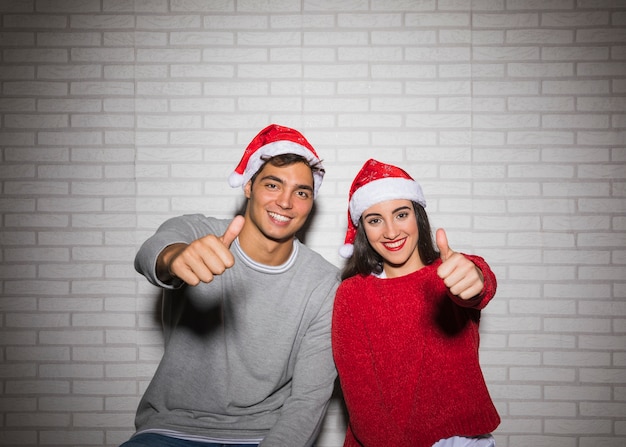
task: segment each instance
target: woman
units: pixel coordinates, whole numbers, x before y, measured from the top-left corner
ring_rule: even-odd
[[[445,233],[441,228],[436,235],[437,248],[434,247],[421,187],[403,169],[369,159],[355,178],[350,191],[346,243],[340,250],[341,255],[348,259],[342,273],[342,281],[335,298],[332,333],[333,352],[350,420],[343,447],[426,447],[495,446],[491,432],[499,425],[500,419],[487,390],[478,360],[480,312],[496,293],[496,277],[481,257],[461,254],[450,249]]]

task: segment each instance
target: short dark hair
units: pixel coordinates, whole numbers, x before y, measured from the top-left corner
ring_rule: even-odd
[[[370,245],[363,227],[361,217],[356,233],[354,244],[354,251],[352,255],[346,262],[342,270],[341,279],[343,280],[356,275],[366,276],[373,273],[380,274],[383,269],[383,259]],[[418,231],[418,252],[421,260],[424,265],[432,264],[440,255],[433,241],[431,229],[427,214],[424,208],[416,202],[412,202],[417,221]]]
[[[305,163],[311,170],[312,174],[319,172],[324,173],[325,171],[321,164],[321,161],[312,163],[307,159],[304,156],[292,153],[286,153],[273,156],[265,156],[261,157],[264,163],[261,166],[253,175],[250,180],[253,184],[257,176],[268,163],[276,167],[280,167],[289,166],[298,163]]]

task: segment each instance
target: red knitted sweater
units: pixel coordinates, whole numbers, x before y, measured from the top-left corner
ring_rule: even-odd
[[[469,301],[464,301],[449,294],[443,282],[436,273],[440,260],[413,273],[399,278],[380,279],[372,275],[364,277],[359,275],[343,281],[337,292],[333,316],[332,339],[334,356],[349,416],[349,424],[344,447],[429,447],[440,439],[457,435],[470,436],[490,433],[499,425],[500,419],[487,390],[478,360],[480,312],[496,293],[496,277],[481,257],[467,255],[484,275],[484,288],[480,296]]]

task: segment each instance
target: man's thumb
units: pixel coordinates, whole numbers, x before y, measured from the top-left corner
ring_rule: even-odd
[[[446,233],[444,229],[441,228],[436,231],[436,243],[439,250],[442,261],[446,261],[454,253],[449,247]]]
[[[225,232],[220,238],[225,246],[229,247],[239,234],[244,226],[245,220],[244,216],[238,214],[231,222]]]

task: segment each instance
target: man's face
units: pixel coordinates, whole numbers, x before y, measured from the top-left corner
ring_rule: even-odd
[[[287,166],[277,167],[268,163],[259,171],[253,184],[251,180],[245,187],[245,195],[249,199],[247,208],[246,216],[260,232],[266,238],[279,242],[289,241],[304,224],[313,206],[313,177],[310,167],[301,161]]]

